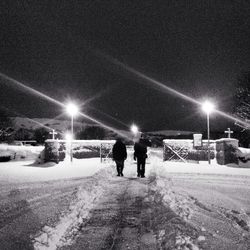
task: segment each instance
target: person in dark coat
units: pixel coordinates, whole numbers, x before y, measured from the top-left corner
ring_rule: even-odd
[[[134,148],[134,158],[135,162],[137,159],[137,176],[143,178],[145,177],[145,166],[147,155],[147,148],[148,144],[146,139],[142,138],[140,138],[138,142],[135,143]]]
[[[117,172],[118,173],[117,176],[123,176],[124,161],[126,160],[127,156],[126,146],[125,145],[120,138],[118,138],[112,149],[113,160],[116,162]]]

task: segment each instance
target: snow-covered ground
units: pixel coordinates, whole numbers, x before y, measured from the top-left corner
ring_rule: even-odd
[[[14,161],[0,163],[0,239],[3,249],[31,249],[37,240],[31,241],[31,235],[34,240],[37,233],[43,240],[41,232],[46,232],[49,230],[51,236],[48,249],[68,235],[70,235],[80,222],[82,217],[87,216],[88,212],[94,205],[96,200],[102,193],[104,189],[104,185],[108,183],[110,174],[111,168],[107,168],[107,164],[101,164],[99,158],[80,160],[74,159],[72,164],[68,156],[65,161],[58,164],[52,163],[40,164],[34,163],[35,161]],[[21,243],[24,248],[19,248]]]
[[[19,146],[4,144],[1,143],[0,146],[0,156],[5,156],[10,155],[12,160],[20,161],[21,160],[29,160],[34,161],[38,156],[44,148],[44,146],[27,146],[29,145],[23,146]]]
[[[30,182],[45,181],[63,179],[84,177],[91,176],[101,169],[105,167],[105,164],[101,164],[100,158],[94,158],[81,160],[77,159],[73,159],[72,164],[69,157],[67,157],[64,161],[57,164],[53,162],[48,162],[44,164],[38,164],[33,161],[11,161],[4,163],[0,163],[0,182],[3,183]]]
[[[214,161],[210,166],[205,162],[199,164],[168,162],[160,163],[156,158],[151,168],[156,176],[155,183],[151,187],[161,194],[163,202],[188,223],[198,230],[200,235],[196,240],[196,245],[206,249],[250,249],[250,169],[243,169],[235,167],[217,165]]]
[[[0,164],[0,195],[1,201],[0,206],[5,208],[0,221],[1,232],[0,241],[5,243],[5,249],[13,249],[13,242],[23,240],[23,244],[27,244],[39,249],[80,249],[81,244],[85,244],[84,237],[89,236],[90,232],[85,232],[85,236],[81,236],[84,226],[93,228],[93,221],[98,221],[96,213],[90,211],[99,211],[98,214],[103,214],[99,223],[105,225],[100,229],[104,239],[97,238],[93,235],[87,240],[95,242],[103,240],[103,244],[108,244],[104,237],[110,237],[108,232],[120,232],[119,230],[133,230],[124,234],[127,238],[122,242],[112,242],[123,249],[125,242],[130,247],[140,244],[150,244],[152,249],[250,249],[250,169],[216,165],[214,161],[210,166],[206,161],[199,164],[192,163],[162,162],[161,152],[150,152],[146,170],[146,179],[140,179],[136,177],[136,166],[130,151],[125,166],[123,178],[116,176],[115,166],[114,162],[101,163],[99,158],[76,160],[71,163],[69,158],[59,163],[34,164],[34,161],[13,161]],[[127,227],[122,226],[115,231],[111,229],[117,224],[108,224],[118,220],[129,220]],[[138,231],[142,234],[136,244],[134,229],[141,223],[146,226]],[[134,220],[143,220],[136,226],[131,222],[132,218],[126,216],[133,216]],[[117,233],[116,237],[120,238],[123,233]],[[138,217],[141,210],[145,216]],[[107,221],[110,216],[114,219]],[[128,210],[133,206],[133,211]],[[121,208],[124,212],[120,214]],[[110,229],[105,231],[105,227]],[[150,233],[146,233],[149,229]]]
[[[170,173],[179,173],[196,174],[203,174],[224,175],[235,175],[233,176],[239,175],[246,176],[250,176],[250,168],[240,168],[233,164],[227,165],[218,165],[215,160],[211,160],[211,165],[207,164],[209,163],[201,160],[199,164],[195,163],[191,163],[173,162],[165,162],[161,164],[164,168],[164,172],[165,174]]]

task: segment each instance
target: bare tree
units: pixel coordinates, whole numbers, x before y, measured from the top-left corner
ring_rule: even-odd
[[[7,116],[7,114],[5,112],[1,111],[0,114],[0,141],[9,141],[13,140],[15,130],[14,129],[14,124],[11,118]]]
[[[245,122],[250,123],[250,72],[245,72],[240,75],[236,82],[234,100],[234,114],[238,117],[244,120]],[[250,125],[249,127],[244,125],[238,124],[236,125],[239,125],[245,129],[250,129]]]

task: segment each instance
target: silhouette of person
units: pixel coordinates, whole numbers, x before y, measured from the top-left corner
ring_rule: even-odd
[[[113,159],[116,163],[117,171],[117,176],[123,176],[124,162],[125,161],[127,157],[127,153],[125,144],[123,143],[121,138],[118,138],[112,149],[112,153]]]
[[[135,162],[137,159],[137,176],[143,178],[145,177],[145,167],[147,155],[147,146],[149,146],[149,142],[142,133],[141,137],[138,142],[135,143],[134,148],[134,158]]]

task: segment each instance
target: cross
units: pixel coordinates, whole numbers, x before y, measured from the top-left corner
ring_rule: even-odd
[[[52,134],[52,138],[54,141],[55,137],[55,134],[56,136],[57,132],[55,132],[54,128],[51,133],[50,131],[49,134]]]
[[[229,129],[231,128],[229,128],[225,131],[224,131],[227,135],[228,133],[228,138],[231,138],[231,134],[234,132]]]

